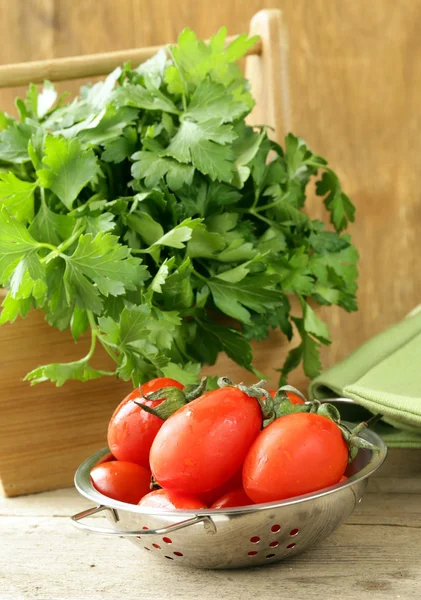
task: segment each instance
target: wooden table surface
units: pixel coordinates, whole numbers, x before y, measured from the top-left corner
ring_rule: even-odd
[[[280,599],[309,600],[420,599],[421,592],[421,489],[410,485],[414,493],[401,493],[397,485],[395,494],[381,491],[382,485],[375,481],[350,519],[325,541],[291,560],[260,568],[225,571],[207,571],[193,570],[161,564],[121,538],[104,538],[83,533],[73,527],[68,516],[88,507],[88,502],[72,488],[16,498],[0,499],[0,600],[7,600],[133,600],[192,600],[267,600]]]

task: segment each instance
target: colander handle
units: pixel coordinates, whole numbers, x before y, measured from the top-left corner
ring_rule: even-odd
[[[203,523],[206,533],[211,534],[216,533],[216,527],[212,519],[207,516],[198,516],[164,527],[156,529],[144,529],[136,531],[126,531],[94,526],[80,522],[85,518],[89,517],[102,511],[107,510],[111,511],[114,519],[117,523],[118,519],[115,510],[103,505],[99,505],[76,514],[71,517],[72,522],[77,528],[88,531],[95,534],[114,536],[132,537],[148,535],[164,535],[185,528],[189,527],[198,523]]]

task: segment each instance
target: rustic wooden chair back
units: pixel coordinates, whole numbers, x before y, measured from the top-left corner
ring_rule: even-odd
[[[130,383],[105,380],[86,382],[69,382],[62,389],[46,383],[33,387],[23,381],[24,374],[41,364],[76,360],[88,350],[88,340],[81,340],[76,346],[69,332],[59,332],[46,324],[40,311],[34,311],[26,318],[0,327],[0,345],[2,352],[0,375],[0,408],[3,430],[0,440],[0,477],[5,494],[11,496],[71,485],[74,471],[80,462],[94,451],[106,445],[106,429],[109,418],[119,401],[131,388]],[[287,74],[287,37],[280,10],[262,10],[253,17],[250,24],[250,35],[260,34],[260,40],[246,58],[246,73],[257,101],[249,120],[250,124],[269,124],[273,129],[271,136],[279,142],[290,125]],[[137,64],[154,55],[158,48],[150,47],[116,52],[0,66],[0,87],[10,87],[41,82],[45,79],[60,81],[104,75],[128,59]],[[267,341],[254,346],[255,363],[257,368],[269,374],[280,365],[287,348],[281,334],[274,333]],[[229,373],[233,380],[250,382],[255,378],[231,362],[226,356],[221,356],[216,365],[203,370],[205,374]],[[96,365],[100,368],[110,367],[109,358],[99,349]]]
[[[287,35],[281,11],[277,9],[266,9],[258,12],[251,18],[249,34],[260,36],[260,41],[250,51],[246,59],[246,77],[250,80],[256,105],[250,117],[250,124],[259,124],[264,123],[274,128],[273,136],[278,142],[282,137],[284,132],[290,130],[290,117],[287,72],[287,52],[288,48]],[[130,60],[134,65],[143,62],[154,55],[161,47],[145,47],[112,52],[14,64],[0,66],[0,88],[40,83],[47,79],[54,82],[105,75],[124,62]]]

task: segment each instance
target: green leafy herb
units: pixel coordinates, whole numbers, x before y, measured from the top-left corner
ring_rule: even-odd
[[[71,209],[74,201],[77,197],[83,187],[97,175],[98,169],[97,160],[92,150],[83,150],[80,141],[76,138],[67,141],[65,138],[48,136],[45,142],[45,154],[43,162],[46,168],[39,170],[37,173],[40,183],[43,187],[51,189],[54,194],[61,200],[67,209]]]
[[[0,112],[0,284],[8,290],[0,318],[0,323],[11,322],[34,309],[42,310],[49,325],[70,330],[75,340],[91,335],[89,354],[72,363],[54,363],[36,368],[26,378],[34,383],[50,380],[61,386],[69,379],[87,380],[114,374],[137,384],[161,374],[188,383],[197,380],[202,363],[214,364],[220,351],[245,368],[254,372],[251,340],[265,339],[271,329],[278,328],[291,340],[294,327],[302,340],[279,368],[283,381],[301,362],[309,378],[320,372],[320,345],[330,343],[329,331],[313,306],[337,304],[348,310],[356,310],[357,251],[343,231],[354,218],[354,208],[326,160],[312,153],[304,141],[289,133],[283,148],[270,140],[265,127],[251,128],[244,121],[255,103],[237,62],[257,40],[241,35],[227,46],[224,27],[208,43],[198,40],[193,31],[183,30],[177,42],[142,65],[115,69],[105,80],[82,88],[79,97],[65,104],[49,81],[39,90],[31,84],[25,98],[17,100],[19,120]],[[307,187],[312,181],[330,216],[331,227],[304,212]],[[91,365],[98,344],[102,345],[115,363],[115,369],[107,373]],[[292,317],[289,295],[298,297],[303,314]]]

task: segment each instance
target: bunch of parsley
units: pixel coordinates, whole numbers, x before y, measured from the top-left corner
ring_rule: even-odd
[[[0,285],[7,288],[0,322],[12,321],[35,308],[42,310],[48,323],[62,330],[70,328],[75,340],[90,328],[91,346],[88,355],[73,363],[43,365],[26,376],[34,383],[49,380],[61,385],[68,379],[86,380],[115,374],[135,384],[162,374],[186,383],[196,380],[201,364],[213,364],[221,350],[248,370],[253,370],[250,340],[264,339],[271,328],[280,328],[289,340],[295,325],[301,337],[301,344],[292,350],[280,371],[283,378],[302,361],[309,378],[320,371],[319,347],[330,342],[328,329],[311,308],[308,299],[324,305],[338,304],[349,311],[356,309],[357,252],[343,231],[354,218],[354,207],[342,191],[338,178],[324,159],[312,153],[301,139],[288,134],[284,149],[269,139],[265,127],[251,128],[244,121],[253,106],[248,84],[236,63],[256,41],[241,35],[225,49],[226,30],[222,28],[208,44],[198,40],[193,32],[185,29],[176,44],[135,69],[127,65],[112,72],[104,81],[81,88],[80,97],[67,104],[47,81],[40,92],[31,84],[24,100],[16,100],[20,121],[0,112]],[[316,190],[329,212],[334,231],[303,213],[307,184],[317,175]],[[115,372],[97,370],[90,363],[99,342],[116,362]],[[301,317],[291,317],[289,296],[298,297],[302,307]],[[234,318],[240,327],[223,326],[220,315]]]

